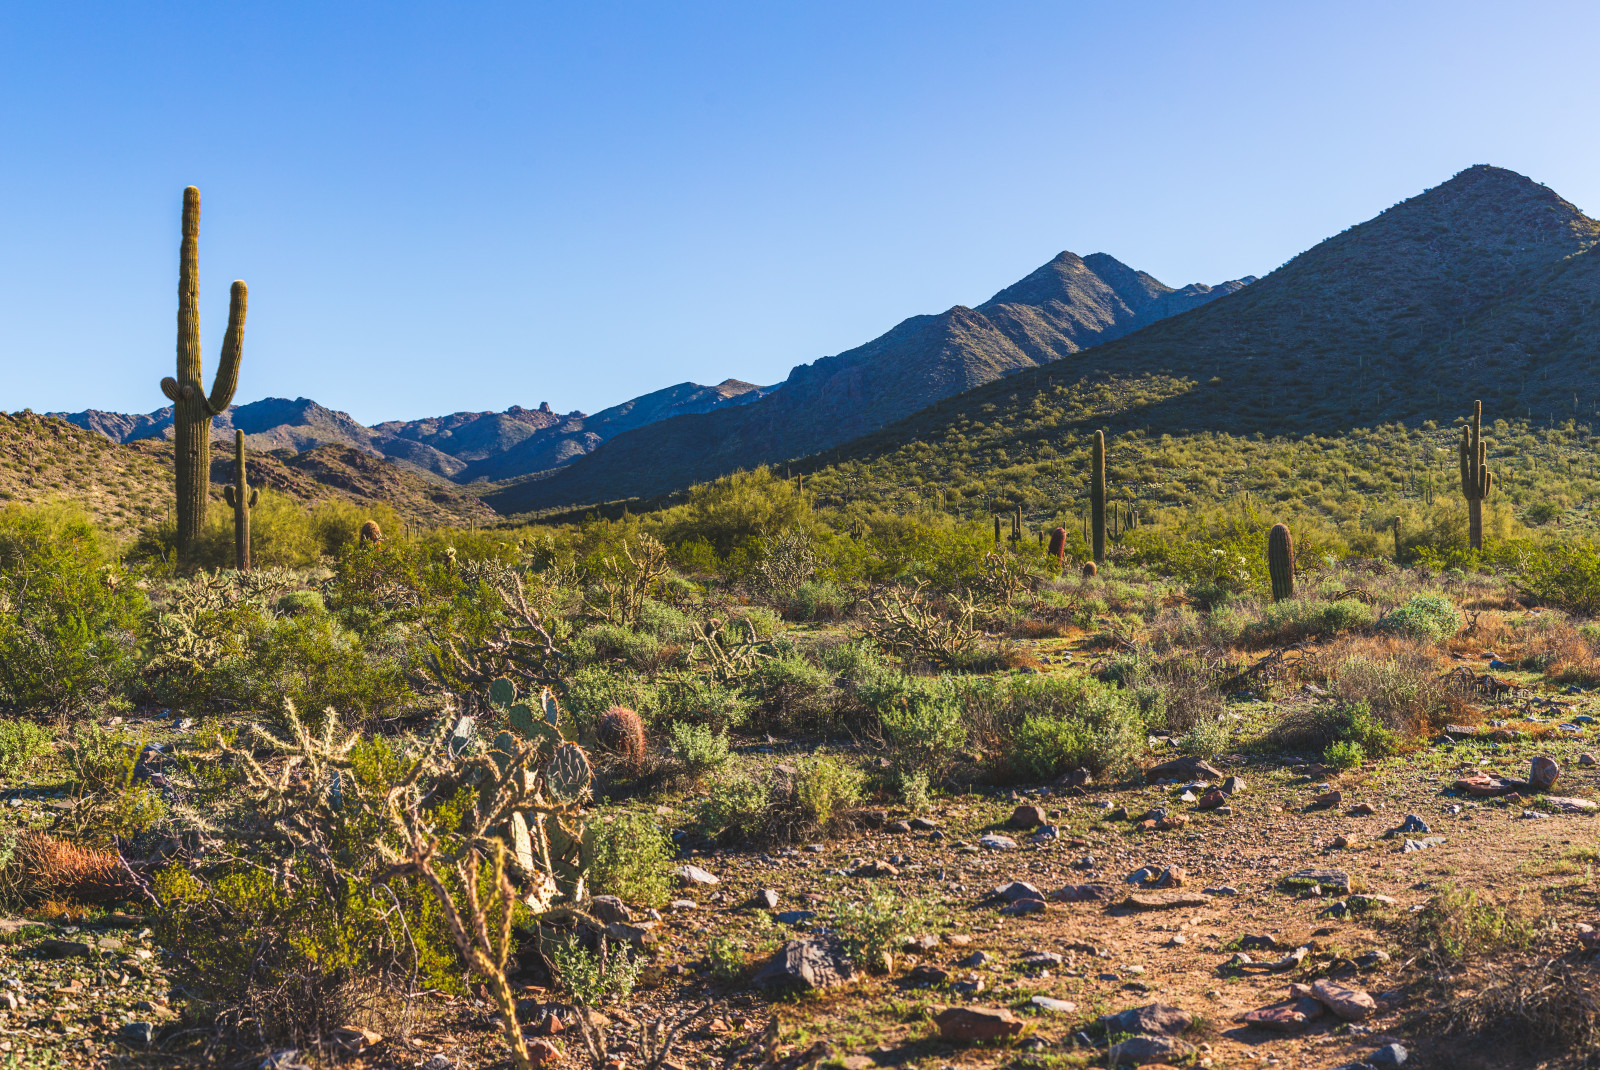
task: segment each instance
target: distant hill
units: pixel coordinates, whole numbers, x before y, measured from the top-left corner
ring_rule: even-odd
[[[329,409],[307,398],[269,398],[233,406],[213,419],[213,434],[219,441],[231,439],[235,428],[245,431],[249,448],[256,453],[285,449],[299,452],[325,445],[340,445],[389,460],[424,477],[462,482],[501,479],[559,467],[587,454],[615,434],[684,413],[701,413],[746,403],[764,395],[766,389],[731,378],[716,386],[685,383],[655,391],[591,416],[578,412],[556,415],[545,402],[535,409],[514,406],[502,412],[459,412],[446,416],[407,421],[389,421],[367,428],[342,411]],[[170,405],[146,414],[126,414],[96,410],[48,414],[122,444],[152,439],[171,439],[173,410]]]
[[[940,314],[911,317],[864,346],[796,368],[779,388],[745,406],[657,421],[611,439],[588,456],[551,475],[522,480],[485,496],[499,511],[509,513],[609,499],[660,494],[740,468],[798,457],[835,446],[899,420],[938,400],[1065,357],[1245,288],[1252,278],[1212,286],[1197,284],[1176,290],[1099,252],[1086,258],[1065,252],[976,308],[956,306]]]
[[[169,514],[173,508],[173,446],[158,434],[125,445],[60,419],[25,413],[0,414],[0,502],[37,503],[65,497],[83,506],[114,535],[126,538]],[[422,479],[412,472],[344,444],[334,443],[296,452],[291,448],[268,452],[250,452],[247,476],[254,485],[272,488],[306,502],[341,499],[362,505],[385,502],[408,520],[421,526],[468,525],[492,521],[496,515],[471,494],[446,483]],[[232,451],[225,439],[213,441],[212,496],[220,504],[223,485],[232,481]]]

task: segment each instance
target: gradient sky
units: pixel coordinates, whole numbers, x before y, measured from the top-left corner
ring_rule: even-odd
[[[1510,167],[1547,184],[1592,215],[1599,212],[1600,5],[1589,3],[889,3],[275,3],[3,4],[0,21],[0,409],[149,411],[166,403],[156,384],[173,370],[178,217],[183,185],[202,188],[202,316],[208,377],[220,345],[230,279],[247,279],[252,297],[238,400],[305,395],[368,422],[521,404],[591,411],[679,381],[781,381],[791,366],[859,345],[909,315],[980,302],[1064,249],[1106,252],[1173,285],[1265,273],[1305,248],[1480,161]]]

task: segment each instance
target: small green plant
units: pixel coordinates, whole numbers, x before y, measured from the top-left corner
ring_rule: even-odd
[[[668,725],[669,744],[675,759],[691,774],[697,776],[720,771],[730,759],[729,743],[726,731],[715,731],[708,726],[684,722],[673,722]]]
[[[931,809],[932,802],[929,775],[924,771],[901,771],[897,777],[897,790],[904,805],[914,813],[923,813]]]
[[[708,945],[707,954],[707,961],[713,980],[722,985],[737,985],[745,979],[748,969],[748,965],[745,953],[736,940],[729,936],[718,936],[712,938]]]
[[[832,928],[841,941],[850,957],[858,966],[878,972],[891,970],[895,954],[906,940],[928,929],[934,916],[928,902],[914,897],[901,897],[885,889],[871,891],[864,900],[840,899],[831,904]]]
[[[1519,904],[1501,905],[1485,900],[1474,890],[1447,889],[1434,897],[1415,917],[1413,936],[1423,949],[1439,962],[1446,965],[1523,950],[1531,946],[1548,927]]]
[[[625,1001],[637,983],[642,967],[621,945],[614,945],[605,957],[587,949],[573,936],[553,945],[549,954],[558,987],[575,1003],[584,1007],[597,1007],[610,998],[618,1002]]]
[[[46,729],[29,720],[17,719],[0,721],[0,780],[13,784],[21,780],[34,762],[47,748],[53,735]]]
[[[771,792],[766,783],[748,778],[724,778],[713,784],[699,808],[699,822],[708,834],[725,842],[738,842],[757,836],[767,823]]]
[[[1324,752],[1323,759],[1326,764],[1342,771],[1358,767],[1366,759],[1366,753],[1361,744],[1346,739],[1330,744]]]
[[[865,777],[857,767],[825,755],[818,755],[800,763],[795,783],[796,797],[806,818],[818,827],[826,828],[837,814],[858,804]]]
[[[591,887],[596,893],[615,895],[629,903],[653,907],[663,906],[670,897],[668,867],[672,857],[672,848],[665,834],[648,815],[637,813],[621,813],[609,822],[599,822],[589,826],[591,859],[589,873]]]
[[[1383,616],[1378,622],[1378,630],[1417,640],[1440,642],[1453,636],[1462,626],[1461,616],[1453,603],[1446,596],[1435,594],[1417,595]]]

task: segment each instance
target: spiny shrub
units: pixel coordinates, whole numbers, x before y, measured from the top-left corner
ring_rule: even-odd
[[[608,822],[598,822],[589,826],[591,860],[590,885],[594,893],[615,895],[626,902],[647,907],[662,907],[670,897],[669,867],[673,851],[667,836],[650,816],[637,813],[621,813]]]
[[[743,726],[755,702],[733,686],[717,683],[705,677],[686,673],[678,673],[661,682],[658,691],[658,716],[673,722],[681,721],[702,724],[719,732]]]
[[[1456,634],[1462,626],[1461,617],[1454,604],[1445,596],[1436,594],[1417,595],[1383,616],[1378,623],[1378,630],[1416,640],[1441,642]]]

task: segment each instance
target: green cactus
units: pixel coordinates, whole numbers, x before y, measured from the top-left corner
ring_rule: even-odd
[[[1105,556],[1106,532],[1106,488],[1105,469],[1106,447],[1104,432],[1097,429],[1093,443],[1091,464],[1092,556],[1096,563],[1103,563]]]
[[[180,559],[190,558],[197,547],[204,528],[210,481],[210,438],[212,418],[228,409],[237,384],[248,298],[247,284],[237,279],[231,287],[229,319],[216,378],[209,398],[204,389],[198,302],[198,233],[201,197],[196,187],[185,188],[182,213],[176,376],[161,379],[161,390],[174,404],[174,435],[177,503],[177,548]]]
[[[235,483],[225,486],[225,500],[234,511],[236,555],[236,569],[242,573],[251,569],[250,525],[250,511],[257,505],[258,491],[248,486],[246,469],[244,431],[235,429]]]
[[[1274,602],[1293,598],[1295,590],[1293,545],[1291,534],[1286,525],[1278,522],[1269,532],[1267,557]]]
[[[1482,502],[1491,492],[1496,477],[1486,466],[1486,445],[1481,434],[1482,402],[1476,400],[1471,424],[1463,429],[1459,452],[1459,460],[1462,491],[1467,501],[1469,516],[1469,545],[1474,550],[1483,550],[1482,516]]]

